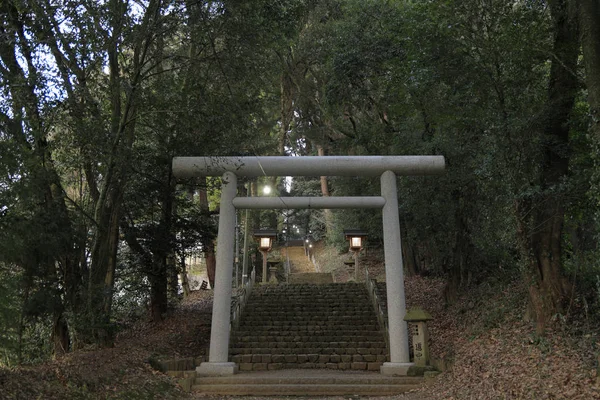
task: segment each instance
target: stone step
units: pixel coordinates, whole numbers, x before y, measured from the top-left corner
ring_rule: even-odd
[[[247,342],[241,341],[234,344],[235,348],[257,348],[286,349],[291,348],[295,349],[302,348],[358,348],[362,349],[377,348],[385,348],[385,343],[381,338],[381,341],[369,341],[339,342],[319,341],[319,339],[315,339],[314,341],[295,341],[283,342],[285,341],[270,342],[266,341],[262,342]]]
[[[305,347],[289,348],[285,348],[279,347],[275,348],[267,347],[257,347],[253,348],[249,347],[234,347],[230,348],[230,353],[232,356],[237,355],[260,354],[270,354],[274,355],[279,354],[297,355],[302,354],[324,354],[329,355],[333,354],[342,355],[353,355],[357,354],[366,355],[386,355],[388,350],[384,347],[356,348],[357,347],[310,347],[310,345]]]
[[[311,317],[315,318],[319,317],[342,316],[350,315],[353,316],[368,316],[373,315],[373,310],[361,309],[348,309],[326,308],[318,309],[312,310],[308,309],[298,310],[291,309],[287,310],[281,310],[274,311],[254,309],[247,314],[254,317],[261,316],[284,318],[289,316],[300,317]]]
[[[232,356],[230,361],[238,363],[262,363],[266,364],[273,363],[296,363],[300,364],[313,363],[333,363],[370,362],[387,362],[388,356],[384,354],[372,355],[374,354],[326,354],[312,353],[290,354],[271,354],[253,353],[251,354],[241,354]]]
[[[293,330],[302,327],[311,327],[317,330],[319,326],[330,329],[339,326],[353,326],[357,329],[379,330],[378,329],[376,324],[378,320],[374,318],[366,320],[356,319],[335,319],[323,321],[315,320],[280,321],[267,321],[260,319],[253,319],[245,318],[240,324],[240,328],[249,327],[263,327],[267,330]]]
[[[237,336],[233,339],[240,343],[269,342],[282,342],[286,343],[299,342],[321,342],[323,341],[328,342],[349,343],[360,342],[383,341],[383,336],[378,332],[373,335],[341,335],[343,334],[335,335],[286,335],[282,336],[276,335],[247,335]]]
[[[369,295],[364,291],[364,287],[359,290],[340,291],[322,292],[306,292],[296,291],[276,292],[268,293],[270,292],[257,293],[264,298],[293,298],[304,299],[311,297],[322,299],[330,299],[334,300],[339,299],[347,299],[351,300],[355,298],[362,298]]]
[[[282,318],[264,318],[252,316],[247,316],[239,323],[242,325],[257,325],[259,324],[271,326],[309,325],[338,325],[343,324],[347,325],[364,324],[373,324],[376,320],[374,316],[319,316],[295,317],[291,316],[284,319]]]
[[[305,335],[307,336],[312,335],[321,335],[331,337],[329,328],[321,330],[317,329],[289,329],[267,330],[263,327],[260,329],[253,329],[236,332],[233,341],[242,337],[251,335],[256,336],[279,336],[283,339],[275,339],[275,341],[287,341],[286,337],[292,336]],[[375,331],[375,327],[370,327],[369,329],[365,329],[361,331],[356,331],[356,335],[348,331],[340,331],[340,337],[364,336],[376,338],[380,338],[382,334],[380,331]],[[369,332],[377,332],[372,335]],[[343,340],[336,338],[338,342]]]
[[[289,395],[300,396],[350,396],[354,395],[383,396],[399,394],[418,388],[422,385],[423,379],[411,377],[384,377],[376,373],[353,371],[338,371],[326,369],[313,370],[304,369],[300,371],[296,370],[251,372],[230,377],[197,378],[192,388],[195,392],[213,395],[283,396]]]
[[[264,296],[250,300],[249,303],[256,306],[265,306],[272,305],[274,301],[278,301],[277,305],[280,307],[290,307],[293,305],[309,307],[314,307],[325,306],[329,307],[334,306],[340,307],[349,306],[364,306],[364,301],[369,299],[365,296],[354,296],[351,298],[346,298],[338,296],[326,297],[327,298],[308,295],[303,297],[294,297],[286,296],[276,297]]]
[[[249,302],[247,306],[252,306],[252,313],[263,313],[261,312],[271,313],[306,312],[316,312],[314,313],[335,311],[344,312],[367,312],[372,310],[371,306],[362,304],[338,306],[333,307],[329,305],[321,306],[316,306],[312,303],[305,306],[298,306],[297,304],[286,306],[279,304],[275,306],[271,303],[262,306]]]
[[[407,377],[409,376],[396,377],[388,376],[375,373],[341,373],[333,371],[299,371],[287,370],[274,373],[263,372],[240,374],[217,377],[195,377],[195,384],[274,384],[284,382],[290,384],[314,384],[326,382],[330,383],[347,384],[371,384],[375,385],[384,384],[419,384],[424,380],[419,377]]]
[[[230,360],[238,364],[241,371],[261,371],[299,368],[308,371],[312,369],[328,370],[377,371],[389,357],[385,342],[363,283],[353,284],[293,285],[263,286],[254,291],[246,306],[245,313],[231,341]]]
[[[291,362],[265,363],[238,363],[240,371],[264,371],[271,370],[294,369],[312,370],[313,369],[342,370],[365,371],[380,371],[380,369],[383,364],[382,362],[366,362],[362,361],[350,362],[332,362],[319,361],[315,362],[303,362],[305,363]]]
[[[298,384],[294,385],[280,384],[258,385],[234,384],[226,384],[222,385],[194,385],[191,390],[204,394],[216,395],[259,396],[343,396],[348,395],[371,396],[384,396],[400,394],[416,389],[420,385],[362,385],[350,384],[346,385],[334,384],[322,384],[306,385]]]

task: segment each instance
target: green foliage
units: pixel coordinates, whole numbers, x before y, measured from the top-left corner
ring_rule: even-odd
[[[560,198],[565,209],[563,269],[579,290],[572,303],[580,309],[596,312],[600,308],[598,250],[598,209],[594,141],[588,137],[589,109],[584,93],[580,92],[569,121],[569,174],[558,184],[545,187],[540,174],[547,138],[543,133],[547,118],[548,81],[553,60],[553,22],[544,2],[473,2],[452,0],[419,2],[342,0],[143,2],[144,7],[128,2],[85,3],[75,7],[67,1],[33,4],[26,11],[19,1],[4,2],[0,7],[5,42],[0,48],[0,328],[4,363],[14,362],[19,348],[25,360],[40,359],[50,354],[53,322],[60,316],[66,318],[72,343],[87,335],[97,299],[88,291],[94,281],[107,284],[101,294],[112,317],[95,322],[112,327],[115,321],[141,315],[148,303],[180,269],[181,258],[216,237],[215,207],[204,211],[192,195],[205,185],[193,180],[178,184],[171,175],[172,156],[249,155],[277,154],[283,141],[289,154],[370,155],[439,154],[446,156],[447,172],[439,177],[400,177],[397,186],[404,248],[410,249],[420,270],[457,278],[462,284],[494,275],[505,280],[517,275],[523,262],[519,249],[516,204],[546,197]],[[335,211],[331,222],[326,211],[297,210],[287,216],[287,224],[299,226],[297,235],[324,239],[328,222],[328,242],[345,250],[343,228],[367,229],[371,246],[381,243],[381,218],[378,210]],[[377,195],[380,187],[377,179],[331,178],[327,181],[332,196]],[[108,231],[112,211],[119,229],[114,270],[96,272],[110,251],[99,244]],[[295,178],[290,196],[321,196],[319,178]],[[273,227],[285,217],[266,211],[254,223]],[[219,178],[206,180],[210,204],[218,204]],[[142,9],[157,7],[144,20]],[[287,195],[280,180],[276,193]]]
[[[18,332],[20,312],[21,307],[19,294],[20,278],[19,274],[15,271],[14,266],[0,262],[0,327],[3,327],[0,331],[0,367],[13,365],[17,360],[19,341]]]

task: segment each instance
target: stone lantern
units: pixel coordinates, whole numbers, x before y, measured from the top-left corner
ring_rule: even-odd
[[[362,249],[364,245],[364,242],[367,236],[367,232],[362,230],[352,229],[348,229],[343,231],[346,239],[349,240],[350,247],[350,251],[354,252],[354,280],[358,282],[359,258],[359,254]]]
[[[277,237],[277,231],[273,229],[262,229],[260,230],[255,230],[253,233],[254,238],[258,241],[259,245],[258,246],[259,251],[261,252],[263,257],[262,280],[263,284],[267,282],[267,254],[272,249],[273,239]]]
[[[414,362],[416,366],[424,367],[429,365],[430,358],[428,344],[429,337],[427,327],[427,321],[432,319],[431,315],[425,311],[419,308],[412,308],[406,313],[404,320],[409,323],[409,326],[412,333],[412,340],[414,355]]]

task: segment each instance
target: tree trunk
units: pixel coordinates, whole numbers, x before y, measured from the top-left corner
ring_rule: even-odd
[[[404,267],[407,276],[414,276],[418,274],[419,270],[413,246],[408,239],[408,235],[407,232],[408,228],[406,222],[401,223],[402,252]]]
[[[285,155],[285,147],[289,130],[293,116],[293,108],[294,86],[290,74],[292,73],[290,64],[294,62],[291,60],[286,62],[287,65],[283,66],[284,70],[282,73],[280,82],[281,100],[280,119],[281,117],[280,130],[278,140],[277,154],[281,156]]]
[[[150,312],[152,321],[157,322],[161,321],[163,319],[163,315],[167,312],[168,305],[167,282],[167,272],[166,259],[160,255],[155,257],[154,269],[148,274],[151,289],[150,292]]]
[[[465,284],[466,271],[472,260],[473,250],[473,245],[471,241],[470,232],[466,217],[467,213],[464,207],[463,197],[471,197],[457,190],[454,196],[456,203],[455,219],[456,229],[453,251],[448,273],[448,281],[444,291],[444,296],[446,304],[454,304],[458,299],[459,288]]]
[[[583,57],[586,74],[586,82],[588,93],[588,102],[590,106],[590,112],[592,119],[592,126],[591,131],[596,141],[600,141],[600,21],[600,0],[579,0],[579,23],[583,53]]]
[[[53,342],[53,356],[56,357],[63,355],[70,350],[70,341],[69,328],[66,320],[63,313],[60,313],[55,319],[52,332]]]
[[[168,295],[170,299],[179,299],[179,288],[178,269],[175,254],[170,254],[167,259],[168,283]]]
[[[173,255],[172,221],[172,217],[174,201],[175,182],[172,176],[172,164],[168,161],[168,166],[165,173],[165,184],[162,189],[161,200],[161,216],[158,243],[152,249],[154,259],[153,264],[154,268],[150,270],[149,277],[151,288],[151,313],[153,321],[157,322],[163,319],[163,315],[168,311],[169,279],[173,280],[172,276],[175,272],[175,298],[177,294],[177,281],[174,263],[169,262]]]
[[[586,73],[585,75],[591,119],[590,133],[594,147],[595,169],[593,187],[597,188],[600,183],[600,21],[600,0],[579,0],[579,20],[583,53],[583,60]],[[594,193],[596,201],[600,202],[598,194]]]
[[[185,259],[185,255],[181,255],[180,267],[181,265],[180,272],[180,276],[183,293],[184,298],[186,298],[190,295],[191,291],[190,289],[189,282],[187,274],[187,269]]]
[[[101,345],[111,345],[113,340],[110,328],[110,317],[117,257],[117,252],[119,241],[119,223],[122,197],[121,188],[114,188],[104,204],[99,204],[96,217],[97,227],[95,239],[92,247],[89,285],[88,292],[88,311],[91,321],[90,332],[92,340]]]
[[[554,27],[553,57],[550,72],[547,106],[544,115],[543,130],[540,134],[542,146],[542,160],[539,171],[540,194],[520,201],[516,205],[518,221],[518,233],[523,255],[528,266],[527,275],[529,286],[530,314],[537,323],[537,332],[541,334],[554,315],[563,312],[568,286],[562,274],[562,232],[564,220],[564,196],[561,192],[561,184],[567,176],[569,163],[569,121],[577,90],[577,78],[575,74],[579,52],[579,44],[575,10],[567,0],[549,1]]]
[[[333,226],[333,217],[332,210],[328,209],[324,209],[323,212],[325,220],[326,233],[328,234],[331,233]],[[330,197],[330,193],[328,185],[327,176],[321,176],[320,181],[322,196],[325,197]],[[323,147],[317,144],[317,152],[318,156],[325,156],[325,152]]]

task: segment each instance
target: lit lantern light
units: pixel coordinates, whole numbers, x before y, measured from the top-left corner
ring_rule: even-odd
[[[367,232],[362,230],[353,229],[344,230],[345,239],[349,240],[350,247],[350,251],[354,253],[355,262],[354,263],[355,268],[354,275],[354,280],[358,281],[359,258],[359,254],[363,247],[367,236]]]
[[[260,240],[259,249],[262,251],[269,251],[272,247],[272,238],[268,237],[261,237]]]
[[[350,246],[350,250],[354,252],[360,251],[363,247],[363,243],[367,236],[367,232],[362,230],[353,229],[344,230],[345,239],[349,240]]]
[[[265,283],[267,282],[267,254],[272,249],[273,239],[277,237],[277,230],[271,229],[263,229],[261,230],[255,230],[253,233],[254,238],[257,240],[259,245],[258,248],[261,252],[263,256],[263,269],[262,282]]]

